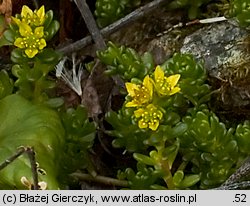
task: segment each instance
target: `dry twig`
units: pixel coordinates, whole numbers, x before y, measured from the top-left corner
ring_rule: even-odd
[[[39,189],[38,180],[37,166],[35,158],[35,153],[32,147],[27,147],[21,146],[23,147],[18,148],[17,152],[13,155],[11,156],[2,163],[0,165],[0,170],[4,169],[6,167],[20,156],[25,153],[27,153],[28,156],[30,161],[32,173],[33,179],[33,188],[34,190],[38,190]]]
[[[135,21],[149,14],[161,6],[169,2],[165,0],[155,0],[137,9],[129,14],[123,18],[104,28],[100,31],[104,38],[105,37],[106,37],[122,28]],[[91,36],[88,36],[84,38],[71,44],[57,50],[65,54],[68,54],[76,51],[82,49],[93,42]]]
[[[35,157],[35,153],[33,149],[34,148],[28,147],[26,148],[26,152],[28,156],[30,161],[32,174],[33,178],[33,188],[34,190],[38,190],[39,189],[38,180],[37,166]]]
[[[86,0],[74,0],[77,6],[81,13],[82,17],[83,17],[85,22],[92,37],[96,45],[98,50],[104,50],[106,47],[106,45],[101,33],[97,26],[97,25],[93,16],[86,2]]]
[[[74,172],[76,173],[72,173],[71,176],[80,180],[85,181],[90,181],[95,182],[102,183],[106,185],[110,185],[122,187],[127,187],[129,186],[128,181],[124,180],[120,180],[108,177],[98,175],[94,177],[88,174],[80,173],[78,172]]]
[[[26,151],[25,147],[20,147],[15,154],[10,157],[4,161],[4,162],[0,164],[0,170],[1,170],[3,169],[15,160]]]

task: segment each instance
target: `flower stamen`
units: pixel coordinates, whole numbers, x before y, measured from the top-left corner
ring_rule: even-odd
[[[160,121],[163,117],[163,115],[161,111],[155,105],[151,104],[149,104],[144,108],[140,108],[134,112],[135,117],[139,120],[138,123],[139,128],[149,128],[154,131],[158,128]]]

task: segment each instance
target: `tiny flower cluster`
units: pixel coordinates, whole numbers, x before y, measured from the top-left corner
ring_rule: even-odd
[[[180,88],[176,86],[180,78],[180,74],[173,75],[166,77],[163,70],[160,66],[157,66],[153,74],[152,78],[148,75],[144,78],[142,84],[138,85],[130,82],[127,82],[125,85],[129,95],[130,101],[125,104],[126,107],[135,107],[138,109],[134,111],[134,115],[138,120],[138,124],[139,128],[149,128],[154,131],[157,129],[163,117],[163,111],[164,111],[161,107],[157,105],[154,100],[156,96],[161,97],[166,96],[170,96],[180,91]]]
[[[25,54],[30,58],[32,58],[40,51],[45,47],[46,47],[46,42],[44,38],[44,26],[43,26],[45,19],[45,9],[43,5],[40,9],[33,11],[30,8],[25,5],[22,8],[21,14],[19,18],[13,17],[12,18],[13,22],[18,26],[20,35],[15,38],[14,45],[19,48],[24,50]]]

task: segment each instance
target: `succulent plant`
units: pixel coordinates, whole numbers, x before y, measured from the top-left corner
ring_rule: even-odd
[[[228,13],[230,17],[235,17],[239,23],[240,25],[245,27],[249,26],[250,14],[249,15],[250,7],[250,1],[248,0],[231,0],[230,3],[230,7]]]
[[[76,109],[72,108],[69,108],[65,111],[61,111],[61,115],[62,123],[65,129],[65,138],[64,153],[63,157],[65,162],[68,163],[64,165],[64,169],[69,173],[73,172],[78,169],[80,164],[82,170],[90,166],[90,159],[88,156],[88,151],[93,145],[96,134],[96,129],[94,123],[89,121],[88,116],[87,109],[83,105],[79,105]]]
[[[199,8],[203,5],[207,4],[212,1],[210,0],[191,0],[193,1],[185,0],[174,0],[169,4],[169,8],[171,9],[182,8],[187,8],[188,10],[188,16],[190,19],[194,19],[198,17],[200,10],[199,12]]]
[[[141,0],[97,0],[96,2],[96,6],[95,15],[97,18],[97,22],[100,27],[104,27],[112,23],[120,18],[124,16],[141,3]]]
[[[193,165],[191,170],[196,173],[201,174],[201,182],[200,187],[204,189],[218,186],[224,182],[232,173],[237,162],[239,157],[238,152],[238,147],[237,142],[234,137],[232,128],[227,129],[225,125],[219,121],[218,117],[212,112],[204,108],[200,110],[198,109],[191,109],[190,114],[183,118],[183,123],[187,124],[187,131],[180,137],[182,154],[183,154],[183,159],[190,161]]]
[[[149,53],[145,53],[141,58],[140,56],[134,49],[123,46],[118,47],[118,46],[111,42],[109,42],[108,45],[108,49],[104,51],[100,51],[96,53],[98,57],[103,63],[107,65],[107,67],[106,74],[111,75],[118,75],[124,80],[128,81],[132,79],[133,78],[137,78],[141,79],[148,73],[152,70],[154,65],[152,57]]]

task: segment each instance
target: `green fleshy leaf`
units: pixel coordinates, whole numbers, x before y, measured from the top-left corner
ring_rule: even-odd
[[[167,188],[163,186],[155,184],[153,185],[152,186],[151,184],[150,189],[157,190],[166,190]]]
[[[136,6],[140,5],[141,1],[142,0],[108,0],[110,1],[102,0],[97,0],[96,3],[95,8],[96,6],[95,15],[97,18],[97,23],[99,26],[100,27],[104,27],[110,24],[116,20],[122,17],[126,14],[133,10]]]
[[[47,29],[50,25],[53,19],[53,12],[54,11],[50,10],[48,11],[47,11],[45,15],[46,17],[45,21],[44,22],[44,30],[48,30]]]
[[[182,181],[184,177],[184,172],[180,170],[176,171],[173,177],[173,181],[176,186],[178,186]]]
[[[14,63],[21,64],[29,61],[29,57],[28,59],[27,57],[22,49],[18,48],[14,48],[16,49],[12,50],[11,55],[11,61]]]
[[[188,188],[194,185],[198,182],[200,181],[200,175],[199,175],[193,174],[195,175],[185,175],[184,179],[183,180],[178,186],[178,187],[182,189],[187,188]]]
[[[141,58],[143,63],[145,66],[146,67],[150,69],[148,70],[153,70],[155,63],[154,65],[154,60],[152,54],[148,52],[145,52]]]
[[[57,64],[59,60],[62,56],[61,53],[58,52],[50,48],[45,48],[47,49],[43,49],[40,53],[36,55],[36,58],[40,60],[42,64],[52,64],[52,67],[54,67],[54,64]]]
[[[61,107],[64,103],[63,99],[61,98],[53,98],[49,99],[49,100],[45,102],[45,106],[46,105],[51,108],[56,108]]]
[[[240,152],[241,152],[248,155],[250,154],[250,123],[248,120],[243,123],[245,124],[240,124],[237,126],[235,135],[236,137],[236,141],[237,141]]]
[[[48,28],[46,28],[45,32],[45,36],[44,36],[46,41],[47,41],[53,38],[55,34],[56,34],[60,27],[60,25],[58,21],[54,20],[49,24]]]
[[[0,47],[5,46],[9,46],[13,44],[7,40],[3,35],[1,38],[0,36]]]
[[[139,55],[135,50],[131,48],[127,48],[123,46],[118,47],[114,43],[110,42],[108,42],[108,47],[105,51],[97,52],[97,55],[100,60],[107,65],[108,71],[107,69],[106,74],[115,75],[120,75],[121,78],[127,81],[129,81],[133,78],[137,78],[142,79],[149,71],[153,69],[152,67],[151,69],[152,60],[150,60],[150,56],[149,54],[145,54],[144,60],[149,62],[143,62],[143,61]],[[145,63],[146,65],[143,64]]]
[[[15,39],[15,35],[14,31],[13,31],[9,29],[5,31],[2,38],[4,38],[8,43],[9,41],[9,45],[12,45],[14,43]]]
[[[136,160],[147,165],[153,165],[151,166],[155,165],[155,160],[150,157],[148,157],[148,156],[137,153],[134,153],[133,156]]]

